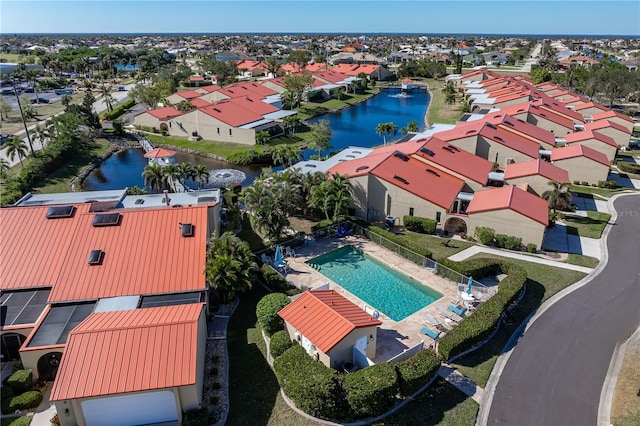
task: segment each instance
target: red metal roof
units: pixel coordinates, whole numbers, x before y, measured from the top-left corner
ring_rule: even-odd
[[[609,167],[610,163],[605,154],[580,144],[576,144],[558,148],[556,148],[551,151],[551,160],[556,161],[583,156],[592,160],[600,163]]]
[[[610,110],[606,107],[602,105],[592,101],[590,101],[579,105],[576,105],[574,108],[575,111],[579,111],[585,109],[594,107],[602,111],[606,111]]]
[[[197,371],[198,323],[203,307],[202,303],[149,308],[122,311],[93,313],[70,333],[49,400],[58,401],[167,388],[196,384]]]
[[[585,130],[590,130],[595,131],[610,127],[614,129],[629,135],[631,134],[631,131],[627,128],[623,126],[616,122],[607,120],[600,120],[589,123],[584,123]]]
[[[0,209],[0,289],[4,290],[40,287],[53,287],[65,258],[80,216],[89,211],[89,204],[77,205],[73,216],[69,218],[47,219],[46,214],[50,206],[4,208]],[[86,262],[89,253],[84,256]]]
[[[146,112],[155,117],[161,120],[178,116],[182,115],[183,113],[172,107],[164,107],[147,111]]]
[[[575,127],[573,121],[566,117],[560,115],[551,110],[541,110],[538,106],[531,102],[526,102],[526,103],[514,105],[499,109],[501,113],[505,113],[513,116],[517,116],[523,114],[530,114],[544,118],[573,131]]]
[[[74,232],[63,262],[49,298],[50,303],[80,300],[94,300],[106,297],[171,293],[177,292],[200,291],[207,287],[204,274],[207,236],[208,204],[188,207],[170,207],[143,209],[123,209],[108,212],[122,214],[118,226],[92,227],[93,213],[77,214],[77,228]],[[91,250],[102,250],[104,254],[102,263],[97,265],[87,264]],[[194,225],[194,237],[181,237],[180,223],[190,223]]]
[[[263,116],[240,106],[238,103],[233,102],[229,99],[225,99],[207,107],[200,108],[199,111],[217,119],[233,127],[236,127],[263,119]]]
[[[513,163],[506,166],[504,176],[505,180],[528,176],[539,175],[551,180],[562,183],[569,182],[569,175],[567,171],[556,166],[546,161],[538,160],[532,160],[524,162]]]
[[[211,84],[213,85],[208,85],[199,87],[197,90],[207,92],[205,93],[210,93],[218,91],[222,88],[221,87],[217,85]]]
[[[555,138],[554,134],[547,130],[541,128],[535,125],[503,113],[501,111],[491,116],[490,121],[502,129],[519,135],[528,139],[534,140],[535,142],[548,145],[552,147],[555,146]]]
[[[505,186],[503,187],[479,191],[475,193],[467,209],[468,214],[490,211],[508,209],[512,210],[544,225],[548,225],[548,203],[547,201],[528,192],[513,186]]]
[[[433,163],[452,171],[483,185],[487,185],[488,175],[491,171],[493,167],[492,163],[482,158],[471,153],[451,145],[441,140],[434,136],[426,140],[421,148],[426,148],[432,151],[433,155],[417,150],[416,155],[428,163]]]
[[[190,76],[189,80],[192,81],[204,81],[204,77],[200,76]]]
[[[539,158],[539,143],[533,141],[516,133],[501,128],[489,123],[485,123],[479,133],[480,136],[487,138],[500,144],[533,158]]]
[[[277,92],[256,82],[241,82],[239,83],[235,83],[219,90],[223,94],[232,98],[244,96],[250,96],[257,99],[262,99],[268,96],[279,94]]]
[[[610,137],[600,133],[588,130],[569,133],[565,137],[567,144],[578,143],[583,141],[592,139],[597,140],[605,144],[615,147],[618,147],[614,139]]]
[[[278,111],[278,108],[259,99],[257,99],[247,96],[243,97],[233,98],[228,101],[233,102],[244,108],[257,114],[263,115]]]
[[[190,100],[190,102],[193,105],[197,108],[201,108],[203,107],[212,105],[212,103],[201,98],[197,98]]]
[[[329,83],[334,84],[341,82],[348,78],[349,76],[345,74],[331,70],[326,71],[317,71],[312,74],[314,78],[322,80],[326,82],[325,84]]]
[[[344,338],[356,328],[378,326],[382,324],[381,320],[376,319],[333,290],[320,290],[318,291],[307,291],[277,313],[283,318],[283,319],[307,338],[322,352],[327,353]]]
[[[175,156],[177,153],[176,151],[170,150],[163,148],[159,147],[161,148],[156,148],[148,152],[143,156],[146,158],[162,158]]]
[[[369,173],[382,162],[395,152],[399,151],[407,155],[415,153],[422,145],[422,141],[408,141],[402,143],[381,147],[375,149],[365,156],[351,160],[339,162],[328,170],[329,174],[338,173],[341,175],[345,175],[350,178],[365,175]]]
[[[194,90],[186,90],[188,91],[183,91],[175,93],[177,95],[187,100],[193,99],[202,96],[202,93],[199,92]]]
[[[623,114],[610,110],[609,111],[605,111],[601,113],[593,114],[592,117],[594,121],[605,119],[613,118],[616,117],[628,122],[633,123],[633,120],[629,117]]]

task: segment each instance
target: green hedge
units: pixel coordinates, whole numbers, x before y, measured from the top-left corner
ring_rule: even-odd
[[[274,361],[274,369],[279,383],[285,393],[295,404],[299,408],[312,416],[331,419],[344,417],[346,407],[344,403],[345,400],[337,371],[327,367],[323,364],[312,359],[301,346],[295,345],[286,351]]]
[[[208,412],[206,407],[202,408],[188,411],[183,413],[183,417],[182,426],[209,426]]]
[[[277,292],[284,293],[289,296],[300,293],[300,290],[296,288],[291,286],[284,277],[271,267],[265,264],[263,264],[260,269],[260,272],[265,283],[272,291]]]
[[[130,109],[135,105],[135,101],[131,99],[127,100],[127,101],[113,109],[112,111],[108,112],[104,115],[105,119],[110,121],[118,118],[126,113]]]
[[[12,426],[28,426],[32,423],[33,416],[23,416],[19,417],[14,417],[6,419],[6,424],[4,419],[1,425]]]
[[[13,389],[9,386],[3,386],[1,394],[2,399],[1,402],[1,414],[8,414],[12,413],[10,406],[11,400],[15,395]]]
[[[284,322],[278,313],[281,309],[288,305],[291,301],[288,296],[282,293],[273,293],[265,296],[257,303],[256,313],[258,322],[266,334],[270,336],[276,332],[284,328]]]
[[[270,346],[270,354],[274,360],[284,353],[288,349],[293,345],[293,344],[287,331],[285,330],[281,330],[271,335]]]
[[[439,341],[438,352],[447,360],[475,346],[490,336],[497,326],[503,311],[514,301],[526,282],[527,274],[523,268],[511,263],[494,259],[480,258],[457,263],[446,259],[441,262],[446,266],[468,276],[473,276],[478,279],[491,275],[503,273],[508,276],[499,283],[497,293],[491,298],[478,307],[475,311],[449,332]]]
[[[505,248],[509,250],[521,250],[522,246],[522,239],[520,238],[503,234],[495,234],[495,243],[497,247],[501,248]]]
[[[33,377],[31,369],[26,369],[24,370],[20,370],[14,373],[8,378],[7,383],[12,389],[16,395],[29,391],[33,388]]]
[[[344,388],[347,394],[347,400],[350,408],[357,417],[372,417],[383,413],[389,410],[398,402],[399,380],[398,374],[394,365],[390,363],[380,363],[346,375],[344,379]]]
[[[437,223],[435,220],[420,217],[410,216],[403,216],[403,224],[408,230],[420,233],[427,234],[434,234],[436,229]]]
[[[481,243],[485,245],[489,245],[493,242],[495,235],[495,230],[491,228],[487,227],[476,227],[475,232],[475,236],[479,239]]]
[[[438,371],[441,363],[440,359],[435,352],[427,349],[421,351],[407,360],[402,361],[397,364],[397,368],[399,375],[399,382],[400,394],[405,397],[412,395],[425,385]]]
[[[640,174],[640,164],[628,162],[620,160],[617,163],[618,168],[622,171],[628,173],[636,174]]]
[[[16,396],[11,399],[10,407],[9,407],[11,411],[33,408],[37,407],[41,403],[43,399],[43,394],[39,391],[28,391]]]

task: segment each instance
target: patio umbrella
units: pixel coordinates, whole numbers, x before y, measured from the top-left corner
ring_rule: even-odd
[[[468,280],[467,290],[467,294],[471,294],[473,281],[473,278],[470,276]]]
[[[277,246],[276,249],[274,259],[274,265],[277,267],[281,267],[286,265],[286,263],[283,258],[282,251],[280,246]]]

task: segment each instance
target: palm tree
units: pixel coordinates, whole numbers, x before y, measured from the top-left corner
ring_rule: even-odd
[[[108,112],[111,112],[113,109],[113,104],[112,106],[114,99],[112,95],[111,96],[111,91],[112,91],[111,87],[107,88],[104,84],[104,82],[103,81],[102,88],[103,98],[105,103],[107,107]]]
[[[205,275],[211,289],[215,291],[223,301],[230,301],[236,292],[249,290],[252,285],[252,275],[258,270],[257,265],[254,260],[254,256],[247,244],[234,235],[230,232],[226,232],[220,236],[215,236],[210,239],[205,270]],[[210,292],[210,302],[214,301],[214,294]]]
[[[552,210],[555,216],[556,209],[561,209],[565,208],[572,198],[571,194],[568,190],[570,187],[570,183],[567,182],[561,183],[554,181],[549,181],[548,184],[553,188],[542,193],[541,198],[548,200],[549,206]]]
[[[256,144],[263,145],[270,141],[270,136],[268,132],[266,131],[257,131],[255,135]]]
[[[404,127],[400,129],[400,133],[406,134],[410,132],[414,132],[414,133],[419,131],[419,127],[417,122],[416,120],[412,120]]]
[[[152,191],[159,192],[166,188],[168,181],[163,167],[156,163],[153,163],[146,165],[141,175],[144,177],[144,183],[150,187]]]
[[[2,99],[0,99],[0,120],[4,119],[8,119],[8,115],[13,109],[12,105],[10,103],[6,102]]]
[[[208,182],[210,175],[209,169],[205,166],[201,164],[195,166],[194,173],[194,177],[195,179],[198,183],[198,189],[200,190],[204,184]]]
[[[186,162],[182,162],[176,166],[176,177],[182,185],[186,192],[187,188],[186,181],[190,179],[195,179],[195,171],[194,167],[190,164]]]
[[[38,123],[34,129],[36,138],[40,141],[41,146],[43,147],[46,145],[46,141],[52,136],[50,133],[49,128],[45,127],[41,127]]]
[[[23,166],[22,159],[27,157],[28,151],[27,146],[25,142],[17,136],[13,136],[15,137],[9,142],[5,146],[6,154],[12,162],[17,154],[22,168]]]
[[[23,73],[24,78],[29,82],[34,90],[35,97],[37,105],[38,103],[39,105],[38,87],[37,89],[38,82],[37,84],[37,78],[40,72],[36,69],[30,69],[32,70],[27,69]]]
[[[162,167],[164,174],[166,178],[169,188],[175,190],[173,184],[176,180],[180,182],[180,171],[176,164],[168,164]]]
[[[66,94],[61,97],[61,102],[65,109],[71,104],[72,98],[70,95]]]
[[[290,136],[294,136],[297,128],[301,123],[301,118],[297,115],[292,115],[290,116],[284,117],[283,122],[284,129],[289,131]]]
[[[391,135],[395,136],[397,134],[398,128],[393,122],[390,122],[386,123],[379,123],[376,128],[376,133],[383,136],[383,142],[386,147],[387,142],[386,137],[387,135],[391,136]]]
[[[334,94],[338,100],[341,100],[344,92],[344,88],[343,87],[339,87],[335,89],[334,90]]]
[[[4,179],[3,180],[7,178],[7,171],[9,170],[10,166],[10,165],[7,160],[3,159],[5,158],[0,158],[0,179]]]

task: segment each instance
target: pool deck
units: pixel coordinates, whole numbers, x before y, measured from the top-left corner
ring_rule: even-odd
[[[362,250],[368,255],[443,294],[442,298],[400,321],[394,321],[380,311],[380,319],[383,323],[378,330],[375,363],[383,362],[397,355],[423,341],[426,348],[434,345],[434,341],[429,337],[419,332],[422,327],[430,328],[435,331],[435,327],[429,324],[422,315],[428,312],[441,322],[444,327],[451,329],[455,324],[438,313],[436,309],[440,308],[446,310],[449,303],[460,300],[457,288],[457,284],[433,273],[366,239],[355,236],[350,236],[345,238],[325,238],[317,240],[309,240],[307,245],[295,248],[296,258],[287,257],[288,271],[286,278],[299,288],[315,289],[329,283],[329,288],[336,291],[359,307],[375,310],[377,307],[369,305],[320,273],[305,262],[309,260],[344,246],[348,244]]]

